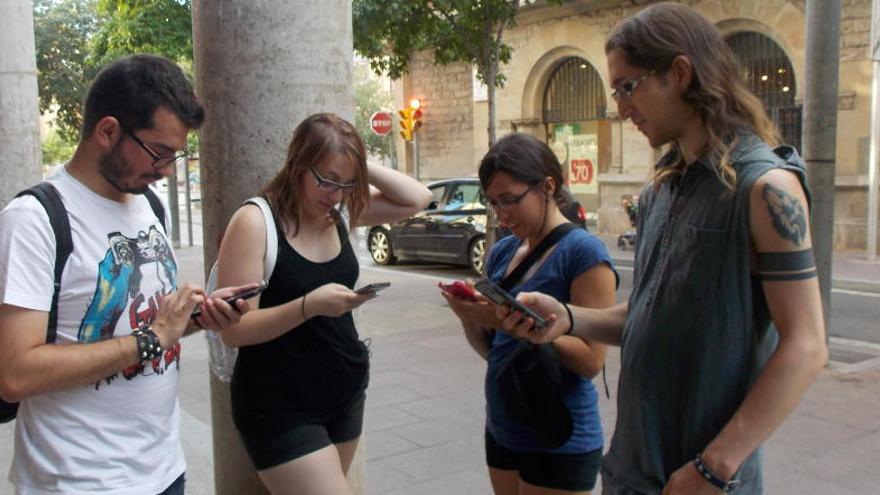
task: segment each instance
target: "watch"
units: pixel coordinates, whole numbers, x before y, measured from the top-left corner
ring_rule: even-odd
[[[693,461],[693,463],[699,474],[708,482],[725,493],[730,493],[737,489],[742,484],[741,480],[733,479],[726,481],[723,480],[708,468],[702,461],[702,455],[700,452]]]
[[[163,351],[161,344],[158,337],[149,325],[133,330],[132,335],[137,339],[137,345],[138,359],[140,363],[152,361],[161,356]]]

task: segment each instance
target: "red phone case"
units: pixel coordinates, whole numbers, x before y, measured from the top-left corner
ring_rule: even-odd
[[[449,284],[438,283],[438,286],[455,297],[467,300],[476,300],[476,294],[471,287],[462,281],[454,281],[453,283]]]

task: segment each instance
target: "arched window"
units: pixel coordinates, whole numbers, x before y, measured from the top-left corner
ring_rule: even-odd
[[[606,111],[604,90],[601,79],[594,67],[585,60],[579,57],[569,57],[562,60],[554,71],[546,87],[544,96],[543,113],[544,122],[548,124],[567,122],[573,122],[605,119]]]
[[[765,35],[754,32],[740,32],[727,38],[727,42],[738,59],[741,70],[741,76],[747,87],[761,99],[768,113],[779,129],[783,141],[800,149],[802,108],[795,103],[796,83],[792,66],[787,56],[777,43]]]

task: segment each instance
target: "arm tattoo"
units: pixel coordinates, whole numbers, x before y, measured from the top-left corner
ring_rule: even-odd
[[[790,281],[803,280],[816,277],[817,273],[812,248],[799,251],[768,253],[757,253],[757,258],[759,277],[765,281]]]
[[[799,200],[789,193],[770,184],[765,184],[761,195],[767,204],[774,229],[782,238],[790,241],[797,246],[801,245],[806,237],[807,227],[807,221],[804,209]]]

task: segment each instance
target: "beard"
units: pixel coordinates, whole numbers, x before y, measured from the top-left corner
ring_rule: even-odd
[[[131,194],[142,194],[148,189],[148,184],[136,187],[125,184],[129,180],[135,178],[132,172],[133,167],[128,162],[122,155],[117,145],[108,153],[101,158],[99,165],[99,172],[111,186],[119,192]],[[162,178],[160,174],[154,174],[153,182]]]

